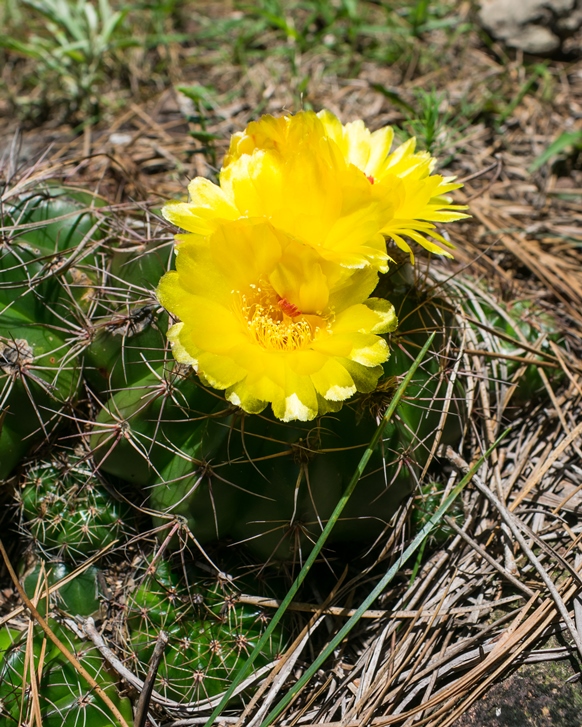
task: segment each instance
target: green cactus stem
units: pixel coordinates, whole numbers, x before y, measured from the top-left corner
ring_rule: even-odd
[[[12,629],[0,630],[0,724],[8,726],[30,724],[34,708],[34,702],[30,685],[31,674],[35,672],[38,679],[38,701],[43,727],[77,727],[82,724],[88,727],[119,727],[119,723],[111,714],[107,705],[84,680],[56,646],[48,640],[39,628],[35,627],[32,632],[19,632]],[[74,655],[112,701],[129,726],[133,723],[131,705],[128,699],[119,695],[115,681],[105,669],[103,661],[96,648],[83,642],[53,619],[49,619],[49,627]],[[27,654],[33,654],[33,664],[28,661]]]
[[[25,472],[21,482],[20,497],[22,512],[22,527],[30,536],[40,550],[58,560],[77,562],[98,551],[122,537],[128,510],[113,498],[96,476],[90,461],[71,455],[60,459],[54,458],[32,464]]]
[[[141,675],[145,674],[159,633],[163,629],[170,637],[156,679],[156,690],[167,698],[179,702],[195,702],[213,697],[225,691],[230,684],[233,675],[254,648],[268,621],[268,616],[258,607],[239,603],[237,591],[227,579],[203,577],[198,572],[186,581],[177,577],[164,560],[149,560],[138,587],[128,599],[126,612],[127,616],[129,660],[134,670]],[[268,646],[255,664],[258,668],[270,663],[278,657],[284,648],[283,630],[278,629]]]

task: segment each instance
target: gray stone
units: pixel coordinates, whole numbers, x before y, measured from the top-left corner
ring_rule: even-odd
[[[582,0],[482,0],[478,16],[481,24],[493,37],[510,47],[516,48],[532,54],[547,54],[560,50],[563,40],[582,28]]]

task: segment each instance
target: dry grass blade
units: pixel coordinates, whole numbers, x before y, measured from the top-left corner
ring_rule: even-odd
[[[70,573],[52,585],[47,587],[47,597],[59,591],[65,585],[73,581],[79,575],[88,569],[92,565],[98,561],[101,557],[115,547],[117,541],[114,541],[84,561],[85,562],[78,566]],[[27,605],[19,606],[12,610],[5,616],[0,619],[0,627],[14,619],[26,610]]]
[[[541,480],[560,457],[564,451],[574,443],[582,434],[582,421],[572,431],[568,432],[566,436],[547,456],[532,473],[509,507],[511,511],[515,510],[521,502]]]
[[[498,510],[502,518],[511,530],[512,534],[536,569],[554,599],[556,606],[572,637],[582,658],[582,637],[579,633],[557,588],[538,558],[530,548],[510,512],[484,484],[477,476],[473,479],[476,486]],[[447,456],[453,463],[464,471],[469,467],[451,448],[447,448]]]
[[[19,594],[32,616],[48,637],[82,677],[102,700],[103,700],[122,727],[129,727],[123,716],[115,705],[94,679],[53,632],[27,595],[19,582],[2,542],[0,540],[0,551],[7,569]]]

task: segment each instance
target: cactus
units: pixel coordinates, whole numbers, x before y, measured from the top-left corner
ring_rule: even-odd
[[[306,112],[282,119],[265,118],[234,137],[217,185],[199,178],[190,185],[191,202],[166,204],[163,214],[186,230],[175,272],[171,239],[157,240],[139,219],[122,226],[95,196],[50,184],[12,200],[3,209],[4,242],[0,250],[0,479],[16,484],[22,530],[43,558],[24,582],[60,639],[67,642],[129,722],[132,713],[98,654],[53,618],[56,609],[74,616],[108,612],[116,624],[113,639],[133,671],[144,678],[161,630],[169,637],[157,675],[155,690],[172,702],[202,704],[223,693],[262,635],[269,617],[258,607],[243,603],[231,579],[204,575],[181,554],[181,578],[161,554],[176,547],[178,526],[185,524],[199,547],[220,539],[242,546],[266,573],[269,561],[281,561],[286,574],[310,552],[349,484],[399,384],[433,331],[432,348],[417,370],[325,546],[342,556],[381,542],[401,501],[415,492],[410,525],[418,532],[437,507],[443,492],[438,470],[438,444],[460,444],[467,430],[473,391],[460,366],[463,347],[493,351],[479,395],[503,401],[504,390],[514,383],[513,400],[522,406],[544,391],[544,376],[521,356],[547,339],[560,344],[559,324],[528,301],[501,305],[482,285],[468,278],[448,281],[432,270],[421,281],[383,240],[412,255],[408,239],[439,255],[448,243],[434,225],[466,216],[447,194],[461,185],[432,172],[433,160],[410,140],[390,154],[391,129],[369,133],[361,122],[344,126],[330,114]],[[26,633],[0,631],[0,699],[2,724],[91,725],[117,724],[106,705],[32,623]],[[42,599],[46,571],[49,584],[126,533],[130,516],[107,482],[132,490],[130,496],[146,506],[163,544],[154,557],[143,557],[137,576],[126,567],[123,593],[101,605],[98,586],[105,576],[92,567],[61,587],[55,597]],[[277,628],[254,667],[268,666],[285,647],[285,633]],[[445,524],[432,536],[441,543],[450,533]]]
[[[309,552],[353,474],[401,375],[405,374],[432,329],[440,330],[431,352],[411,384],[381,447],[376,451],[352,500],[348,504],[327,543],[336,545],[372,542],[384,531],[401,500],[411,493],[430,454],[436,429],[443,428],[442,441],[454,442],[460,435],[463,418],[463,397],[459,382],[448,392],[447,348],[452,326],[452,304],[441,298],[425,297],[420,289],[406,286],[399,293],[396,280],[382,282],[395,303],[402,322],[399,330],[391,336],[392,356],[384,366],[385,376],[374,393],[360,397],[337,413],[326,415],[311,423],[282,423],[269,414],[253,415],[234,413],[213,425],[217,434],[209,437],[208,424],[200,425],[183,446],[185,453],[195,453],[195,466],[191,457],[173,458],[161,472],[150,493],[150,503],[154,509],[186,517],[191,530],[201,542],[228,536],[241,543],[260,560],[278,559],[300,559]],[[214,449],[221,426],[224,441],[219,450]],[[442,412],[448,401],[448,416]]]
[[[126,532],[129,515],[107,488],[106,479],[130,486],[149,508],[156,526],[179,515],[202,546],[222,538],[239,544],[263,564],[271,561],[300,562],[307,555],[344,492],[400,381],[432,331],[437,331],[430,351],[417,372],[326,546],[351,554],[381,539],[402,499],[417,491],[412,511],[412,530],[419,530],[440,502],[442,490],[432,459],[440,443],[458,444],[467,424],[467,390],[455,364],[464,333],[474,348],[491,349],[500,356],[489,361],[490,394],[496,395],[520,373],[513,400],[523,406],[545,389],[535,362],[522,369],[520,341],[535,348],[543,336],[561,345],[558,322],[526,300],[506,306],[472,279],[441,280],[436,272],[415,281],[411,266],[401,262],[382,275],[375,295],[394,304],[400,327],[388,337],[392,352],[376,388],[309,422],[282,422],[269,413],[248,414],[205,385],[191,369],[173,359],[166,335],[173,321],[157,302],[154,291],[163,273],[172,267],[172,243],[154,239],[129,245],[112,233],[116,218],[89,195],[50,185],[35,194],[26,194],[4,212],[5,244],[0,250],[0,480],[20,473],[21,527],[50,563],[38,567],[26,578],[26,589],[33,594],[42,569],[49,570],[49,583]],[[126,588],[123,628],[126,665],[144,677],[160,630],[170,635],[154,688],[167,698],[182,703],[207,699],[222,693],[263,632],[268,617],[258,608],[240,603],[233,583],[188,571],[179,579],[167,561],[147,559],[133,589]],[[115,724],[105,707],[49,643],[41,666],[42,635],[31,628],[27,637],[7,629],[0,633],[0,724],[27,722],[34,706],[25,665],[26,653],[36,655],[42,724]],[[59,591],[49,604],[73,615],[89,615],[99,608],[96,570],[90,569]],[[51,627],[74,648],[129,721],[128,701],[119,697],[100,657],[51,619]],[[271,663],[284,648],[285,635],[277,629],[256,666]],[[439,543],[450,534],[445,525],[433,535]]]
[[[87,459],[72,455],[35,462],[24,472],[19,498],[22,510],[22,528],[33,540],[40,550],[56,559],[76,563],[120,538],[128,520],[127,510],[109,494],[97,477],[91,464]]]
[[[0,294],[12,332],[0,339],[0,370],[4,386],[5,413],[0,424],[0,476],[8,475],[35,441],[54,437],[65,418],[78,416],[91,421],[89,434],[74,434],[84,439],[100,472],[131,484],[149,498],[149,506],[163,517],[182,515],[200,544],[224,537],[240,542],[259,559],[300,559],[310,550],[352,474],[399,380],[432,330],[437,330],[433,348],[410,385],[391,425],[328,544],[368,542],[381,536],[401,499],[412,492],[439,444],[459,441],[466,418],[466,400],[462,379],[451,371],[464,313],[505,331],[517,329],[533,346],[539,337],[536,324],[557,340],[556,325],[550,318],[523,323],[524,304],[497,308],[483,289],[469,281],[438,285],[438,293],[412,279],[410,265],[395,265],[381,280],[375,295],[392,301],[400,320],[399,330],[389,335],[392,354],[376,389],[309,423],[282,423],[269,414],[247,415],[204,386],[190,369],[172,359],[166,338],[170,317],[158,305],[153,292],[163,272],[171,266],[171,245],[166,241],[149,241],[133,245],[102,239],[98,224],[108,213],[91,211],[87,198],[51,188],[35,197],[26,197],[8,213],[12,237],[0,283]],[[41,485],[23,491],[24,517],[34,538],[47,537],[44,548],[52,553],[84,554],[112,539],[120,513],[107,514],[109,498],[82,488],[49,498]],[[522,377],[515,396],[526,398],[539,392],[541,380],[533,364]],[[492,363],[498,378],[511,378],[521,365],[516,361]],[[86,522],[64,515],[86,507],[92,511]],[[81,379],[90,392],[90,403],[77,402]],[[84,492],[84,505],[66,504]],[[520,350],[504,343],[500,352]],[[478,344],[481,328],[471,328]]]
[[[56,187],[48,187],[38,193],[22,196],[18,203],[7,209],[3,220],[4,243],[0,249],[0,410],[2,414],[0,425],[0,479],[8,476],[31,446],[50,437],[61,422],[63,412],[70,413],[81,382],[81,371],[77,354],[84,344],[70,339],[77,319],[83,321],[90,309],[99,267],[94,248],[99,244],[99,223],[88,207],[92,199],[89,194]]]
[[[100,571],[94,566],[90,566],[82,572],[77,574],[70,580],[62,585],[51,597],[51,605],[58,607],[60,611],[75,616],[90,616],[96,614],[100,609],[99,590],[99,583]],[[51,586],[69,576],[75,570],[69,564],[61,562],[51,563],[38,560],[32,569],[27,572],[22,580],[23,587],[30,599],[40,591],[41,599],[37,607],[41,615],[45,613],[45,600],[41,597],[47,586]]]
[[[81,724],[91,727],[116,726],[120,724],[111,713],[108,707],[51,641],[45,640],[44,633],[36,627],[28,633],[7,629],[0,630],[0,724],[5,725],[29,724],[35,711],[35,701],[30,684],[31,675],[36,671],[39,715],[45,727],[74,727]],[[105,669],[103,661],[96,648],[83,642],[51,618],[48,625],[63,644],[69,649],[112,701],[128,724],[132,725],[132,714],[130,702],[126,697],[119,696],[114,680]]]
[[[229,685],[231,676],[243,663],[256,644],[268,622],[268,617],[261,609],[238,602],[238,593],[228,579],[203,577],[198,572],[190,575],[187,586],[172,572],[167,562],[162,560],[150,561],[146,564],[139,586],[128,599],[126,611],[128,634],[129,663],[138,674],[145,675],[159,633],[162,629],[170,636],[157,675],[156,690],[166,698],[179,702],[198,702],[224,692]],[[279,627],[273,634],[268,646],[255,663],[258,668],[273,661],[284,649],[284,634]]]

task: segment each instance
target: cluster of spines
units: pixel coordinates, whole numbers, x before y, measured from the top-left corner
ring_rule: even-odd
[[[401,498],[412,490],[435,451],[435,443],[457,441],[462,430],[464,394],[460,375],[453,382],[449,371],[455,359],[449,347],[455,335],[455,316],[445,297],[425,291],[392,269],[375,292],[394,302],[401,323],[391,342],[392,356],[385,366],[385,377],[377,391],[347,405],[338,413],[309,424],[284,424],[267,415],[245,416],[216,393],[201,386],[195,375],[173,360],[164,334],[170,323],[151,292],[168,266],[171,249],[169,241],[141,243],[129,250],[103,235],[105,212],[92,211],[67,195],[48,191],[42,199],[45,227],[35,249],[29,231],[14,235],[8,266],[0,281],[0,297],[9,315],[33,315],[25,305],[34,301],[35,325],[18,329],[15,340],[23,343],[16,354],[5,341],[0,353],[0,369],[8,409],[0,439],[0,451],[9,452],[7,469],[22,460],[22,442],[31,442],[37,434],[51,438],[59,421],[72,420],[78,437],[84,440],[100,470],[144,490],[152,507],[170,516],[183,515],[200,543],[225,536],[243,542],[260,558],[303,558],[321,529],[371,437],[392,386],[406,371],[431,330],[437,332],[432,352],[420,368],[362,482],[359,496],[345,513],[333,537],[351,541],[380,534]],[[51,204],[58,213],[65,204],[72,231],[67,237],[50,225]],[[52,357],[55,366],[43,380],[45,399],[37,397],[34,378]],[[73,411],[82,380],[90,394]],[[34,410],[21,418],[13,415],[21,401]],[[30,337],[54,336],[56,344],[51,348]],[[8,305],[7,290],[19,289],[16,304]],[[41,312],[38,300],[45,294],[49,302]],[[23,426],[20,443],[11,435]]]
[[[31,538],[38,549],[47,557],[55,561],[80,562],[120,539],[128,527],[128,510],[108,492],[89,459],[80,455],[61,451],[46,460],[36,461],[24,471],[19,492],[19,500],[21,508],[21,526],[24,533]]]
[[[199,572],[189,578],[179,579],[165,560],[149,560],[137,587],[127,600],[125,611],[127,632],[128,664],[134,671],[143,676],[147,670],[159,633],[166,632],[168,640],[157,675],[156,690],[167,699],[181,703],[199,702],[214,697],[227,689],[232,675],[245,661],[257,642],[269,620],[264,610],[239,602],[239,594],[229,581],[218,574],[216,578],[202,577]],[[282,631],[278,629],[255,665],[256,668],[272,662],[280,655],[284,645]]]

